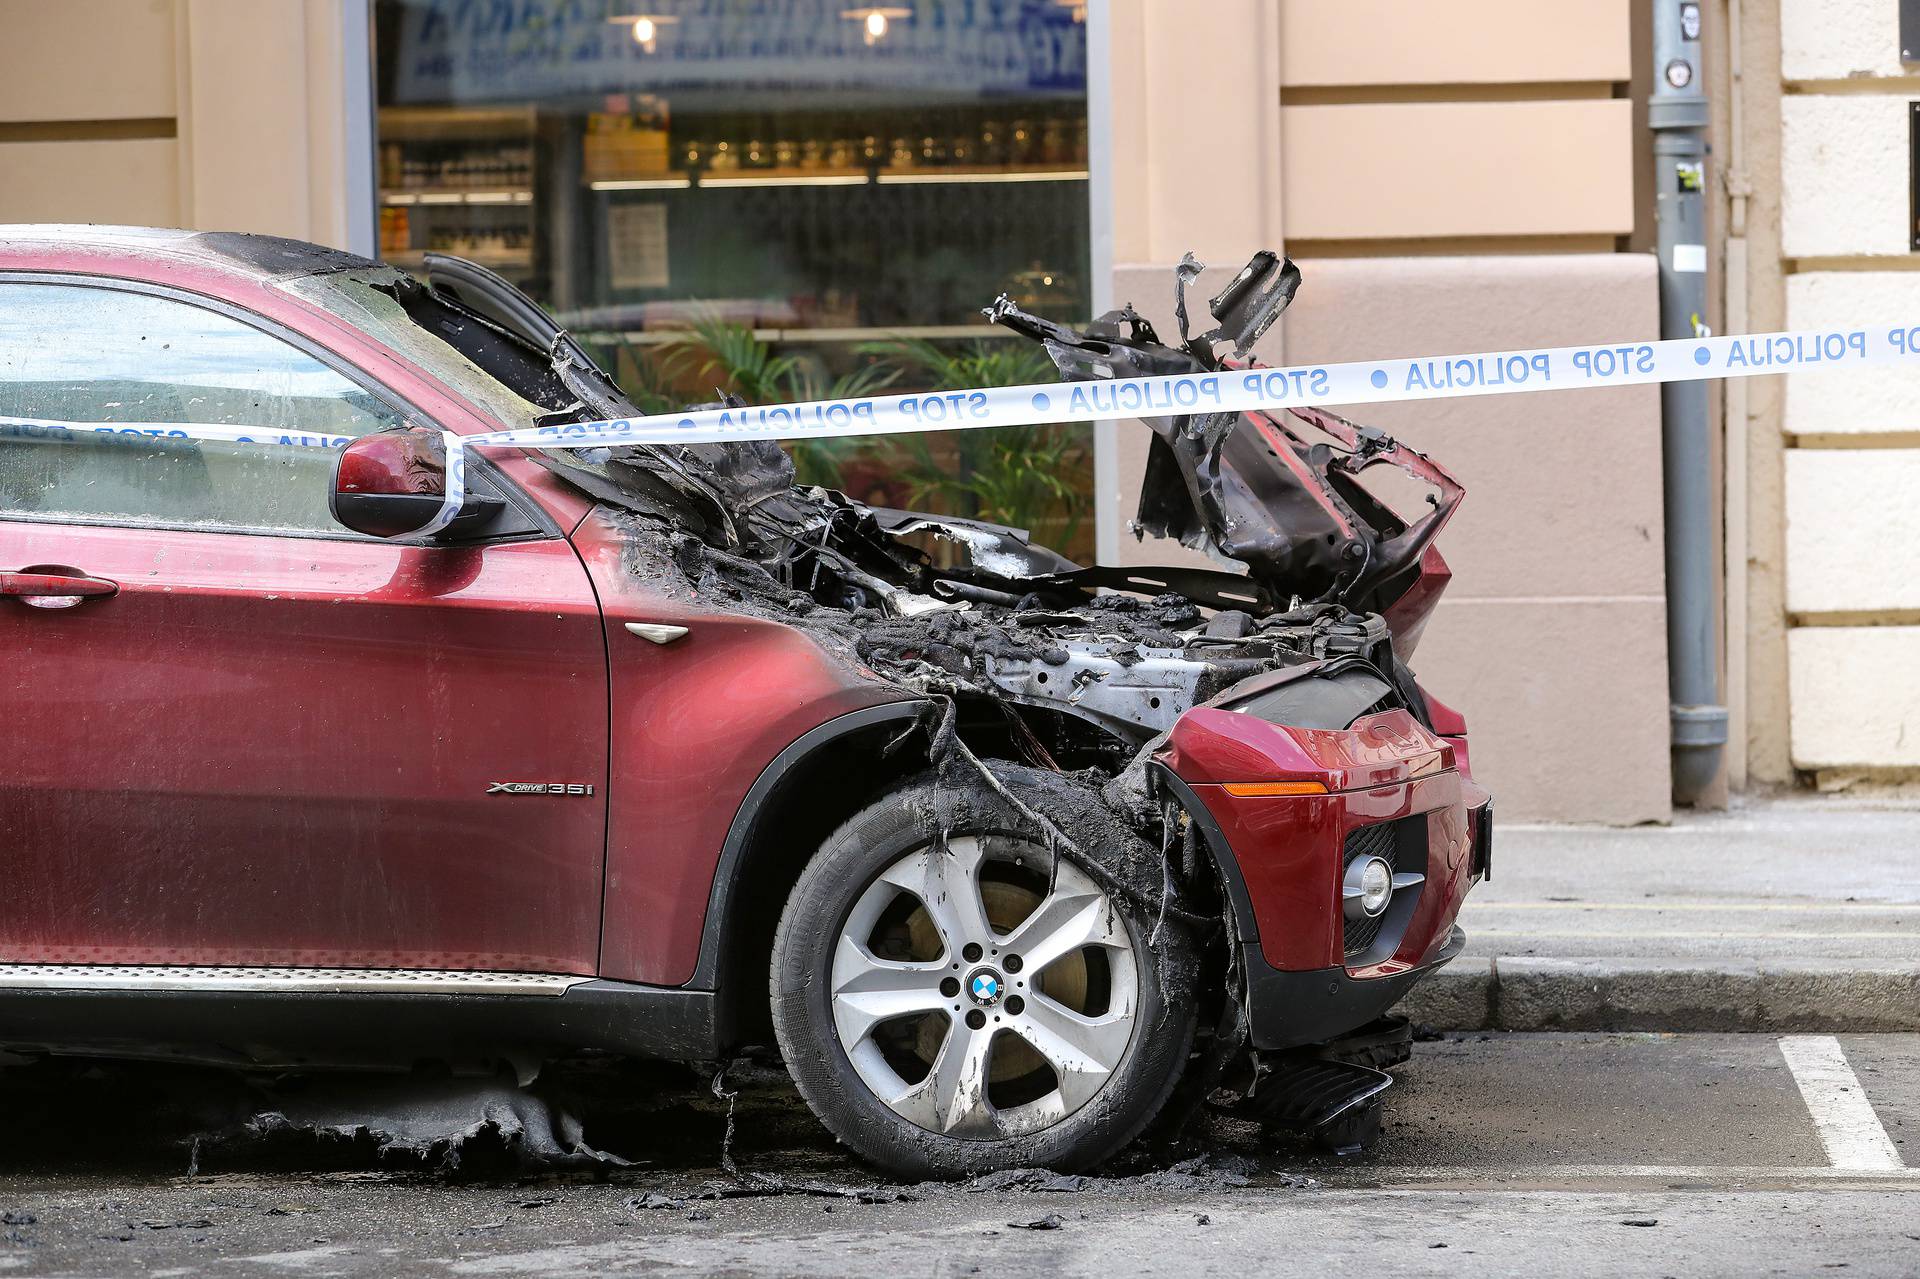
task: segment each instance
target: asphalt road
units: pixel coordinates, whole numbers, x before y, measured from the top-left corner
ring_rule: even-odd
[[[642,1163],[611,1175],[514,1175],[481,1142],[450,1175],[381,1159],[362,1142],[201,1143],[196,1174],[187,1175],[191,1135],[204,1116],[190,1075],[154,1069],[50,1074],[38,1068],[0,1072],[8,1135],[0,1156],[0,1275],[650,1275],[688,1273],[831,1275],[1081,1275],[1241,1273],[1549,1275],[1916,1274],[1920,1264],[1920,1130],[1920,1036],[1840,1036],[1491,1035],[1419,1044],[1391,1094],[1378,1148],[1345,1162],[1240,1125],[1213,1123],[1197,1170],[1139,1161],[1077,1189],[896,1186],[877,1181],[821,1137],[790,1092],[765,1082],[742,1093],[734,1151],[747,1175],[768,1174],[807,1192],[747,1194],[717,1166],[725,1110],[682,1074],[633,1072],[582,1084],[588,1140]]]

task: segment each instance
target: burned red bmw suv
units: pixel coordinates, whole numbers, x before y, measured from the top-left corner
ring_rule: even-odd
[[[1447,573],[1431,542],[1461,496],[1447,472],[1383,435],[1324,413],[1143,416],[1153,434],[1138,526],[1211,552],[1220,570],[1082,567],[989,523],[877,508],[794,479],[774,444],[491,451],[471,461],[459,517],[427,537],[443,491],[442,431],[463,434],[638,414],[577,343],[513,287],[459,258],[434,258],[426,282],[341,252],[276,238],[136,229],[12,227],[0,233],[0,673],[10,744],[0,768],[0,1049],[195,1060],[252,1068],[439,1065],[530,1074],[552,1059],[594,1052],[712,1061],[775,1048],[821,1120],[858,1153],[904,1175],[1098,1163],[1148,1129],[1237,1096],[1271,1122],[1326,1128],[1382,1088],[1404,1034],[1382,1013],[1464,943],[1454,916],[1490,858],[1490,802],[1468,776],[1464,721],[1421,689],[1405,665]],[[1044,345],[1069,380],[1232,367],[1293,295],[1298,272],[1262,253],[1208,305],[1217,327],[1190,338],[1181,270],[1181,338],[1164,342],[1129,308],[1075,331],[998,302],[990,316]],[[1397,516],[1361,479],[1394,467],[1428,489],[1418,517]],[[252,443],[195,439],[182,423],[244,426]]]

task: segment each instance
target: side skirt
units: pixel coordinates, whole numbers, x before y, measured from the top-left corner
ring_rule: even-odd
[[[717,1058],[714,993],[555,974],[439,971],[0,964],[0,1049],[19,1052],[190,1061],[246,1068],[379,1068],[442,1060],[458,1068],[492,1061],[533,1062],[584,1051],[678,1060]]]

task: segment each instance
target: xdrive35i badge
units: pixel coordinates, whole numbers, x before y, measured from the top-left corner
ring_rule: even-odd
[[[593,784],[530,782],[490,782],[486,794],[591,796],[595,793]]]

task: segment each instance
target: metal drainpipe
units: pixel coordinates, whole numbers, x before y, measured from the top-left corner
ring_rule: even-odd
[[[1749,418],[1748,378],[1726,379],[1723,398],[1725,550],[1725,689],[1729,709],[1728,784],[1731,790],[1743,790],[1747,782],[1747,661],[1749,525]],[[1722,321],[1728,334],[1745,334],[1749,329],[1747,222],[1751,187],[1744,165],[1744,69],[1742,0],[1727,0],[1729,90],[1726,190],[1729,202],[1728,231],[1724,264],[1724,305]]]
[[[1727,733],[1727,709],[1718,703],[1719,670],[1714,634],[1713,562],[1720,542],[1712,522],[1712,490],[1707,381],[1682,381],[1662,385],[1665,545],[1673,795],[1675,803],[1696,804],[1718,773]],[[1649,102],[1649,124],[1653,134],[1662,337],[1691,338],[1705,331],[1706,281],[1704,162],[1708,104],[1700,85],[1703,69],[1699,41],[1702,5],[1695,0],[1653,0],[1654,91]]]

